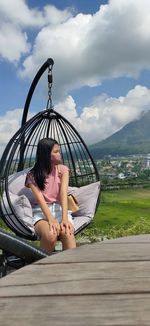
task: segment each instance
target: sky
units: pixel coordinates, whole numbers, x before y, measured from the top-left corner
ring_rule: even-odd
[[[150,110],[150,0],[39,0],[0,0],[0,156],[9,140],[20,127],[23,109],[28,91],[35,75],[43,63],[50,57],[54,59],[53,75],[52,98],[55,109],[73,124],[87,144],[97,143],[123,128],[127,123],[140,118],[142,114]],[[47,73],[45,73],[40,80],[32,98],[28,118],[45,109],[47,101]]]

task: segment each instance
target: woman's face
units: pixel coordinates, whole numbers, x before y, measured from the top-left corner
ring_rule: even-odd
[[[58,144],[54,144],[54,145],[51,152],[51,162],[54,164],[59,164],[61,162],[61,158],[60,149]]]

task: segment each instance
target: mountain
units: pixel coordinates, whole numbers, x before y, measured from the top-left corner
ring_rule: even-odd
[[[89,149],[91,153],[94,158],[101,158],[107,155],[111,155],[113,156],[120,155],[124,155],[124,156],[132,154],[145,154],[150,153],[150,112],[146,112],[148,113],[143,114],[139,120],[137,120],[133,121],[126,125],[119,131],[115,133],[111,136],[102,141],[90,146]]]

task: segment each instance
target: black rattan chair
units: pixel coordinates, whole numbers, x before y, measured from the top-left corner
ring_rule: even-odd
[[[23,171],[32,167],[34,163],[37,145],[40,139],[46,137],[50,137],[56,139],[60,145],[63,163],[68,166],[71,172],[70,175],[70,186],[79,187],[97,182],[99,179],[99,175],[93,159],[85,143],[74,127],[64,117],[54,110],[51,97],[53,59],[48,59],[39,70],[32,83],[27,96],[23,113],[21,128],[16,132],[7,145],[2,156],[0,164],[0,180],[1,194],[0,213],[1,217],[7,226],[14,232],[16,236],[13,236],[12,243],[15,243],[15,239],[20,242],[20,244],[24,249],[24,241],[21,242],[21,238],[28,240],[36,240],[36,234],[20,219],[15,210],[11,198],[9,185],[12,176],[18,176]],[[30,104],[33,93],[40,78],[47,68],[48,70],[48,99],[46,109],[38,113],[29,120],[27,122],[27,118]],[[0,238],[0,247],[3,251],[15,254],[17,251],[11,251],[9,244],[7,248],[7,235],[5,232],[5,237],[6,241],[1,241],[3,231],[1,229]],[[75,231],[77,233],[89,224],[90,220],[86,222]],[[47,254],[42,251],[38,250],[37,259]],[[30,245],[30,249],[29,260],[32,261],[32,245]],[[35,261],[36,257],[35,249],[33,247],[33,261]],[[27,261],[22,255],[17,253],[16,256]],[[11,235],[8,238],[8,244],[10,239]]]

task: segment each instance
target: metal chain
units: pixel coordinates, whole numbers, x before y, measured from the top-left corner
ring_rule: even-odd
[[[46,109],[52,110],[51,109],[53,108],[52,97],[52,84],[53,80],[52,75],[52,66],[51,64],[48,68],[48,99]]]

